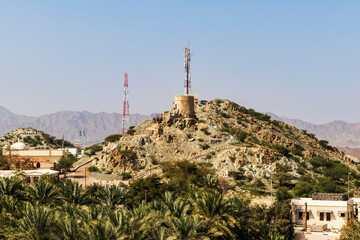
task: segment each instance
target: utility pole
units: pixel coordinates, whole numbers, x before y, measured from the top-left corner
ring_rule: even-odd
[[[304,231],[307,232],[307,202],[305,202],[305,212],[304,227]]]
[[[85,182],[84,189],[86,186],[86,169],[87,171],[86,165],[84,165],[85,171]]]
[[[273,203],[273,184],[272,177],[273,173],[272,175],[271,165],[269,163],[270,169],[270,173],[271,181],[270,185],[271,191],[271,206]]]
[[[124,95],[123,108],[122,123],[122,127],[121,134],[125,134],[128,131],[130,123],[129,118],[129,110],[128,93],[129,95],[128,86],[128,75],[126,72],[124,75]]]
[[[351,173],[349,171],[348,173],[348,201],[349,199],[349,177]]]

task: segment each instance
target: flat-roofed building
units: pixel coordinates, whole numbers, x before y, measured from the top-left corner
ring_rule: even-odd
[[[58,178],[59,171],[57,171],[49,169],[37,169],[35,170],[0,170],[0,177],[7,177],[22,176],[26,177],[28,183],[32,183],[40,179],[40,177],[44,175],[47,175]]]
[[[306,222],[307,229],[314,232],[329,231],[339,231],[348,220],[354,218],[354,207],[355,207],[353,199],[348,199],[346,194],[320,193],[322,194],[315,194],[310,198],[297,198],[291,200],[292,212],[292,219],[294,224],[298,226],[303,226],[305,229],[305,224]],[[307,210],[307,218],[305,221],[305,213]]]

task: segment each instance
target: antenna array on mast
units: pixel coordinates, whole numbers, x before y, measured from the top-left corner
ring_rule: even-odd
[[[187,47],[185,47],[184,54],[184,63],[185,73],[184,90],[184,94],[187,95],[191,94],[191,84],[190,69],[191,53],[190,49],[190,45],[189,42]]]
[[[130,123],[129,116],[129,111],[128,94],[128,75],[126,72],[124,75],[124,96],[123,107],[122,124],[122,129],[121,134],[123,134],[127,132],[129,128]]]

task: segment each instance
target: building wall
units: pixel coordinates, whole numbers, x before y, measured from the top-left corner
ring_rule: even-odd
[[[38,162],[34,162],[34,167],[38,168],[37,169],[52,169],[54,166],[54,162],[50,161],[38,161]],[[40,167],[39,168],[37,167],[37,163],[41,164],[40,165]]]
[[[346,223],[349,214],[349,219],[354,217],[353,207],[354,207],[352,200],[346,201],[326,201],[314,200],[310,200],[306,203],[308,204],[307,209],[309,213],[309,219],[307,222],[308,227],[313,224],[318,225],[322,225],[327,224],[327,229],[338,230]],[[305,215],[305,206],[303,201],[296,201],[292,200],[292,208],[293,220],[295,224],[302,225],[304,224],[304,220],[303,220],[299,220],[299,212],[303,211],[303,219],[304,219]],[[326,213],[330,211],[330,221],[327,221]],[[324,218],[321,222],[320,217],[320,212],[324,212]],[[341,213],[346,213],[342,218]]]
[[[193,117],[195,116],[194,101],[194,96],[188,95],[177,95],[179,96],[175,96],[175,109],[178,109],[182,115],[183,114],[186,117]]]
[[[59,159],[63,156],[67,154],[67,151],[65,150],[45,149],[47,150],[12,150],[11,152],[12,156],[23,157],[27,157],[31,159],[38,158],[50,159],[54,160],[55,159]],[[4,151],[3,154],[5,155],[9,155],[9,153],[8,151]]]

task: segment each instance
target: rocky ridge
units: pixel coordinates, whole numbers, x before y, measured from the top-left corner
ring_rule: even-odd
[[[0,148],[6,147],[11,145],[17,142],[21,142],[24,143],[27,149],[49,149],[60,148],[63,144],[63,140],[57,139],[42,131],[31,128],[19,128],[15,130],[10,132],[0,137]],[[65,140],[64,143],[64,147],[74,147],[73,144]]]
[[[241,106],[228,100],[214,99],[206,104],[195,107],[196,118],[190,119],[183,117],[177,110],[172,109],[151,120],[146,120],[134,128],[131,135],[126,133],[118,142],[105,144],[102,152],[98,153],[93,164],[103,171],[119,174],[129,172],[135,177],[143,174],[151,169],[159,168],[158,163],[181,160],[189,160],[210,168],[218,175],[227,179],[231,180],[233,173],[243,169],[246,175],[250,175],[257,178],[268,178],[273,172],[277,164],[287,165],[291,168],[291,172],[295,177],[299,176],[295,169],[309,164],[307,160],[319,156],[331,160],[338,160],[351,166],[352,160],[333,147],[321,145],[314,136],[285,123],[275,120],[271,120],[269,116],[254,111]]]

